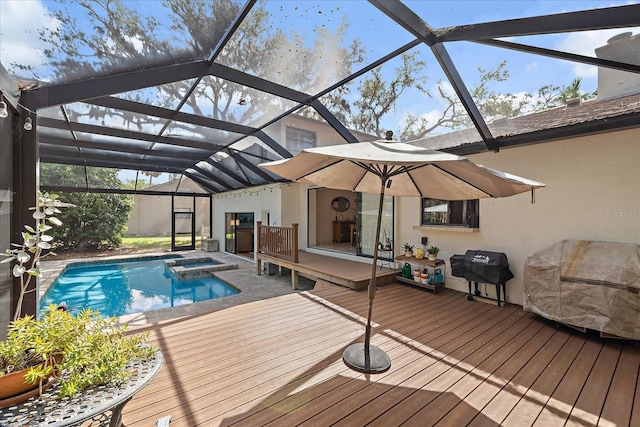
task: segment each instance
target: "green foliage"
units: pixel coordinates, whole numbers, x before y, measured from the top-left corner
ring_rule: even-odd
[[[157,4],[158,9],[155,14],[124,0],[83,0],[78,3],[83,13],[72,14],[65,6],[51,7],[52,20],[60,24],[39,30],[39,38],[46,46],[45,55],[57,78],[66,81],[111,72],[137,68],[141,63],[147,67],[208,57],[240,11],[241,3],[231,0],[164,0]],[[345,20],[332,30],[323,25],[314,29],[316,37],[310,41],[302,34],[288,33],[269,25],[270,13],[265,7],[265,0],[259,0],[253,7],[216,59],[217,63],[267,79],[277,81],[293,88],[303,88],[310,93],[316,93],[349,74],[354,64],[362,61],[364,52],[358,39],[353,40],[349,46],[343,47],[347,24]],[[251,123],[262,115],[265,110],[275,108],[289,109],[290,105],[265,92],[257,91],[210,74],[202,79],[186,102],[194,114],[237,123]],[[70,112],[74,121],[83,115],[95,120],[109,114],[111,120],[121,119],[126,125],[140,129],[143,124],[163,125],[166,121],[150,117],[142,117],[93,105],[89,110]],[[135,93],[134,101],[151,101],[155,104],[169,105],[190,89],[192,81],[186,80]],[[165,133],[182,130],[192,132],[192,127],[173,120]],[[328,68],[323,60],[330,56],[334,63]],[[237,108],[240,100],[249,101],[241,108]],[[162,22],[157,16],[167,16]]]
[[[71,13],[64,5],[64,0],[58,0],[59,7],[50,6],[52,22],[59,24],[39,29],[39,38],[49,47],[43,51],[56,77],[64,81],[137,68],[142,64],[147,67],[208,57],[240,11],[241,4],[232,0],[162,0],[156,14],[122,0],[82,0],[78,2],[83,13]],[[313,39],[293,30],[287,31],[269,25],[274,14],[265,7],[266,0],[258,0],[216,58],[217,63],[312,94],[318,93],[361,68],[368,50],[357,37],[347,43],[349,23],[344,15],[336,27],[320,26],[313,28]],[[322,96],[320,100],[345,126],[381,137],[386,133],[381,124],[397,113],[397,103],[410,90],[419,102],[420,97],[438,97],[442,104],[441,108],[424,116],[402,112],[404,120],[396,133],[404,141],[425,137],[444,129],[460,130],[473,125],[460,99],[445,81],[434,82],[431,94],[427,86],[426,61],[418,48],[402,53],[394,70],[377,67],[358,80],[352,80]],[[581,92],[579,78],[567,86],[546,85],[534,93],[511,93],[497,89],[510,78],[506,59],[492,69],[478,68],[478,83],[468,89],[485,122],[490,122],[561,105],[570,97],[592,99],[596,94]],[[266,110],[291,108],[289,104],[269,94],[208,74],[185,102],[193,114],[236,123],[250,123],[259,119]],[[126,128],[142,129],[144,125],[165,125],[165,119],[137,116],[130,113],[93,105],[88,109],[67,109],[72,122],[86,119],[108,121],[121,120]],[[187,80],[131,93],[132,100],[168,106],[190,90],[192,82]],[[164,132],[170,134],[193,130],[178,121],[172,121]],[[305,107],[296,113],[310,118],[321,119],[315,108]],[[148,172],[146,185],[152,185],[154,172]],[[11,64],[19,69],[30,67]],[[167,23],[157,17],[165,15]]]
[[[78,207],[63,213],[59,217],[68,227],[56,230],[53,234],[58,241],[60,247],[79,251],[88,250],[99,250],[120,245],[126,228],[132,206],[132,197],[127,195],[109,194],[64,193],[65,199],[70,201]]]
[[[570,99],[579,98],[584,101],[596,98],[597,92],[584,92],[581,88],[582,78],[576,78],[567,86],[546,85],[539,89],[538,94],[538,99],[535,105],[535,110],[541,110],[563,106]]]
[[[58,310],[52,304],[39,321],[30,316],[25,316],[11,323],[5,341],[0,342],[0,376],[28,368],[27,380],[33,384],[46,380],[52,373],[58,375],[61,388],[60,397],[71,397],[81,390],[94,385],[107,384],[118,384],[126,380],[132,373],[126,369],[127,363],[134,360],[146,360],[154,354],[156,348],[144,344],[149,334],[126,335],[126,325],[119,325],[116,318],[101,318],[98,313],[87,308],[75,316],[64,310]]]
[[[61,196],[67,201],[75,205],[76,209],[66,211],[60,214],[59,218],[67,227],[52,231],[52,236],[58,241],[58,247],[65,249],[84,250],[99,250],[120,245],[129,217],[133,202],[132,196],[109,193],[74,193],[60,192]],[[87,169],[85,177],[83,168],[66,165],[50,164],[41,164],[42,183],[48,185],[77,186],[79,182],[89,181],[91,186],[96,186],[102,188],[121,188],[122,184],[117,175],[118,169],[95,168]]]
[[[437,255],[439,253],[440,249],[439,247],[435,246],[430,246],[427,250],[428,253],[431,254]]]
[[[375,134],[381,138],[386,131],[381,126],[381,122],[388,114],[396,112],[396,103],[403,93],[410,89],[419,91],[422,95],[431,96],[426,88],[427,78],[423,73],[427,64],[422,60],[418,59],[419,52],[415,51],[411,53],[403,53],[401,57],[402,63],[394,69],[393,77],[387,80],[383,77],[381,67],[373,69],[368,77],[361,82],[358,87],[358,97],[353,104],[355,110],[350,119],[350,125],[362,132]]]

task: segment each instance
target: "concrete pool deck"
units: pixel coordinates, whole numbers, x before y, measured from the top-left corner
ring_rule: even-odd
[[[226,264],[237,264],[238,268],[214,272],[215,276],[239,289],[240,293],[235,295],[173,307],[121,316],[119,320],[132,326],[137,326],[164,321],[186,316],[200,315],[224,309],[232,306],[249,303],[265,299],[312,289],[316,282],[300,277],[298,289],[292,290],[290,277],[286,275],[256,275],[256,263],[243,257],[223,252],[205,252],[196,250],[180,252],[148,253],[126,256],[55,260],[41,261],[40,297],[45,292],[62,271],[67,264],[78,262],[100,261],[172,254],[176,254],[184,257],[210,257]]]

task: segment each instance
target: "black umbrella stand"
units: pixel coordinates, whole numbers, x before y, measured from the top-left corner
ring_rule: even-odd
[[[354,370],[365,373],[381,373],[387,371],[391,365],[390,357],[380,348],[370,344],[371,332],[371,322],[373,303],[376,292],[376,275],[378,252],[378,244],[379,240],[385,189],[387,178],[382,178],[382,184],[381,188],[375,239],[372,269],[372,272],[368,288],[369,303],[367,321],[365,332],[365,339],[364,343],[356,343],[349,346],[344,350],[342,358],[346,366]]]

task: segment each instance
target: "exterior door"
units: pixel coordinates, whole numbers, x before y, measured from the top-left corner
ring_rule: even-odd
[[[183,208],[176,208],[174,198],[172,195],[172,219],[171,228],[172,232],[171,247],[171,251],[188,250],[195,250],[195,210],[196,206],[195,201],[195,196],[193,199],[193,205],[191,209]]]
[[[254,249],[254,215],[251,211],[246,213],[225,213],[225,251],[236,254],[246,254],[253,253]]]
[[[398,245],[393,241],[394,237],[394,200],[392,196],[385,196],[384,198],[379,242],[375,242],[375,236],[378,217],[379,199],[379,195],[373,194],[359,193],[357,200],[357,210],[356,228],[357,244],[357,255],[370,257],[373,256],[375,245],[382,243],[384,247],[388,242],[392,250],[386,252],[383,256],[393,255],[394,251]]]

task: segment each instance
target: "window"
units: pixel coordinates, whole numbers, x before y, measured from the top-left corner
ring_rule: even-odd
[[[192,208],[187,208],[175,207],[174,210],[174,215],[175,219],[191,219],[192,214],[191,209]]]
[[[304,149],[308,148],[312,148],[316,146],[316,134],[299,128],[287,127],[286,130],[286,147],[288,151],[295,155]]]
[[[422,225],[441,225],[464,226],[474,228],[478,228],[479,224],[479,200],[449,201],[424,198],[422,201]]]

